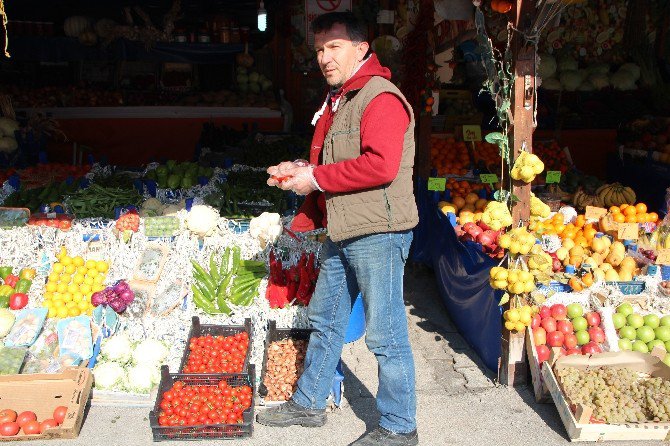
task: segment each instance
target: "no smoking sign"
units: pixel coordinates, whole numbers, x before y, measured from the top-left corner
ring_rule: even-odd
[[[305,0],[305,6],[306,30],[307,42],[310,47],[313,47],[314,41],[314,36],[310,28],[310,26],[313,20],[320,15],[330,12],[338,11],[339,12],[350,11],[352,8],[352,0]]]

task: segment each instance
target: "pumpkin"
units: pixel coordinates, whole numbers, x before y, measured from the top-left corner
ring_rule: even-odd
[[[91,27],[91,23],[88,17],[81,16],[71,16],[64,21],[64,32],[66,36],[71,37],[77,37],[84,31]]]

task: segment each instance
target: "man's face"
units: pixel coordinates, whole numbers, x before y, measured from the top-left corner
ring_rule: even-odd
[[[315,34],[315,39],[314,44],[317,55],[317,59],[320,68],[328,84],[333,87],[340,87],[351,77],[354,70],[359,62],[362,61],[368,49],[368,42],[362,42],[354,43],[348,36],[345,24],[335,24],[331,29]]]

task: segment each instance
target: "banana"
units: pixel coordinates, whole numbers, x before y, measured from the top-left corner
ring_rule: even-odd
[[[636,199],[636,195],[634,191],[629,187],[624,187],[622,190],[622,194],[623,194],[625,198],[627,203],[631,205],[635,203]]]

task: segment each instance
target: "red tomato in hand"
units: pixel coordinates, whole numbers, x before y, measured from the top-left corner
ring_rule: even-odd
[[[45,432],[48,429],[57,428],[58,424],[53,418],[51,419],[47,419],[41,422],[40,425],[41,432]]]
[[[0,435],[5,436],[15,436],[19,431],[20,427],[18,423],[14,422],[6,422],[1,424],[0,425]]]
[[[53,419],[58,423],[58,425],[62,424],[64,420],[68,410],[69,409],[65,406],[58,406],[54,411],[53,415]]]
[[[35,420],[33,421],[29,421],[25,423],[22,427],[23,431],[26,435],[31,435],[40,434],[41,432],[41,426],[39,422]]]
[[[15,422],[17,417],[17,413],[14,410],[10,409],[3,409],[0,413],[0,424],[8,422]]]
[[[31,421],[36,421],[37,418],[35,413],[31,411],[24,411],[18,415],[16,423],[17,422],[18,423],[20,427],[22,427],[27,423]]]

